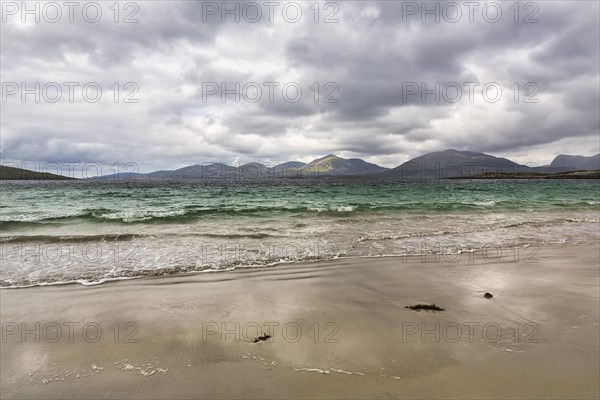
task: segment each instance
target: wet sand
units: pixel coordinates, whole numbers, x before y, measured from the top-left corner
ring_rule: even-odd
[[[1,398],[504,398],[600,398],[600,305],[599,246],[542,247],[534,257],[538,262],[515,262],[512,255],[488,262],[478,255],[463,254],[458,262],[410,257],[346,259],[174,277],[121,281],[90,287],[75,285],[0,290],[2,329],[0,387]],[[420,303],[435,304],[446,311],[413,311],[404,307]],[[254,343],[255,337],[268,333],[271,338]],[[483,298],[485,291],[494,294],[492,299]]]

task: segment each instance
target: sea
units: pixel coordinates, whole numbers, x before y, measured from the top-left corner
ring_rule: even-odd
[[[94,285],[115,280],[225,271],[241,268],[276,268],[284,263],[352,257],[358,258],[398,256],[399,264],[412,255],[425,262],[484,264],[488,262],[538,262],[545,245],[600,245],[600,180],[485,180],[473,179],[423,182],[373,182],[357,180],[283,180],[279,182],[242,181],[226,182],[150,180],[4,181],[0,182],[0,288],[12,288],[64,284]]]

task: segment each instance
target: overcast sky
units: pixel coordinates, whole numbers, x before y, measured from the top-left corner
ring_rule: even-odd
[[[272,163],[288,160],[308,161],[332,152],[344,157],[358,157],[390,168],[423,153],[451,148],[486,152],[524,163],[547,164],[559,153],[590,155],[600,152],[599,1],[523,2],[516,8],[513,1],[474,5],[428,2],[430,8],[439,7],[438,22],[435,13],[422,15],[422,3],[382,2],[297,2],[284,8],[284,4],[238,3],[240,23],[235,23],[235,14],[222,14],[221,3],[146,1],[121,3],[117,16],[111,2],[98,2],[102,15],[95,24],[96,5],[73,9],[73,23],[62,0],[49,6],[39,2],[39,23],[33,14],[23,15],[20,1],[2,3],[1,60],[2,85],[1,162],[96,162],[106,164],[136,162],[143,172],[213,161],[231,163],[253,161]],[[245,88],[238,104],[230,92],[222,102],[221,87],[235,91],[236,83]],[[40,82],[40,102],[30,93],[22,103],[22,82],[31,90]],[[82,95],[82,87],[90,82],[102,89],[102,98],[93,104],[95,90],[89,84],[87,101]],[[72,103],[67,82],[74,82]],[[432,91],[422,99],[422,85]],[[57,85],[63,96],[55,103]],[[263,95],[258,101],[256,87],[260,87]],[[116,83],[120,90],[115,104]],[[439,100],[434,97],[439,82]]]

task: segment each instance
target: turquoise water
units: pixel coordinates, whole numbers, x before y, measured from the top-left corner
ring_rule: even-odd
[[[327,182],[264,184],[248,182],[221,183],[179,182],[24,182],[2,182],[0,212],[2,262],[0,286],[22,286],[63,282],[99,283],[107,280],[153,275],[271,265],[280,262],[313,259],[431,253],[459,253],[489,246],[507,248],[555,243],[580,244],[599,243],[600,182],[585,180],[473,180],[392,184],[355,182],[337,183]]]

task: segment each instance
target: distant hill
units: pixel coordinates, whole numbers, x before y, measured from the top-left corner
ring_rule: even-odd
[[[486,173],[468,177],[471,179],[545,179],[600,179],[600,170],[578,170],[576,171],[569,171],[556,173],[542,172],[544,173],[536,172],[500,173]],[[449,179],[455,179],[454,177]]]
[[[432,180],[477,175],[485,173],[498,173],[519,172],[528,171],[530,168],[526,166],[520,165],[510,160],[493,156],[483,153],[468,151],[450,150],[429,153],[412,159],[382,174],[383,178],[415,180]]]
[[[140,178],[143,178],[147,175],[142,173],[126,172],[122,172],[124,173],[115,173],[107,175],[100,176],[88,178],[88,179],[103,180],[111,180],[111,179],[119,181],[124,180]]]
[[[240,176],[244,176],[250,178],[258,178],[267,177],[273,173],[272,169],[262,164],[256,162],[252,162],[243,165],[238,168],[238,172]]]
[[[389,169],[365,161],[357,158],[349,159],[341,158],[331,154],[312,161],[300,169],[308,175],[314,174],[331,175],[362,175],[386,171]]]
[[[589,170],[600,169],[600,154],[592,157],[570,156],[558,156],[550,166],[534,167],[519,164],[508,159],[478,152],[449,149],[448,150],[429,153],[412,159],[393,169],[389,169],[357,158],[345,159],[332,154],[314,160],[307,164],[299,161],[285,162],[271,168],[259,163],[251,162],[238,167],[221,163],[199,164],[172,170],[164,170],[143,174],[135,173],[103,176],[98,179],[185,179],[232,180],[257,179],[266,180],[282,178],[289,179],[327,177],[345,177],[349,179],[362,178],[378,180],[436,180],[449,178],[466,177],[499,176],[506,178],[508,173],[532,176],[536,174],[556,174],[576,170]]]
[[[281,177],[290,176],[302,176],[301,169],[307,165],[306,163],[295,161],[288,161],[290,162],[285,162],[273,167],[273,173],[277,176],[283,176]]]
[[[143,174],[134,174],[106,175],[99,179],[157,179],[161,178],[172,179],[262,179],[285,178],[312,178],[320,176],[345,176],[364,175],[374,173],[379,173],[388,169],[359,159],[344,159],[333,155],[329,155],[315,160],[308,164],[296,161],[285,162],[272,168],[259,163],[253,162],[237,167],[219,163],[215,163],[203,165],[194,165],[174,170],[164,170]]]
[[[578,155],[560,155],[556,156],[550,165],[552,167],[560,167],[573,169],[578,170],[600,170],[600,152],[599,154],[592,156],[587,157]]]
[[[221,163],[211,163],[213,164],[199,165],[194,165],[173,170],[158,171],[146,174],[142,177],[153,178],[182,178],[205,179],[209,179],[233,177],[237,173],[237,169],[238,168]]]
[[[43,173],[24,169],[5,166],[0,166],[0,180],[74,180],[74,178],[66,177],[65,176],[48,173]]]

